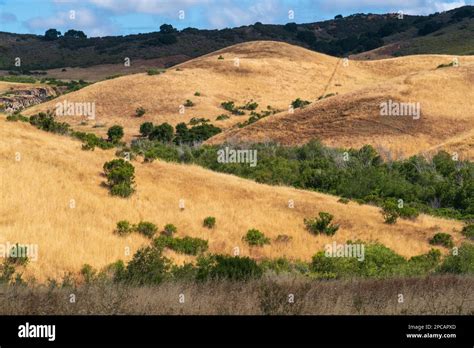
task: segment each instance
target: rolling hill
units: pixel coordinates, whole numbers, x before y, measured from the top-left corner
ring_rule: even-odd
[[[455,57],[443,55],[420,55],[372,61],[346,61],[280,42],[258,41],[233,46],[184,63],[159,75],[136,74],[103,81],[26,110],[25,115],[31,115],[40,111],[53,110],[57,102],[92,102],[96,104],[96,121],[84,123],[84,117],[69,117],[65,120],[79,130],[91,131],[104,136],[108,127],[116,123],[124,127],[127,141],[137,136],[140,124],[149,121],[159,124],[165,122],[175,125],[181,122],[188,122],[193,118],[205,118],[226,131],[209,140],[213,144],[229,141],[274,141],[288,145],[302,144],[316,137],[331,146],[356,147],[368,144],[391,151],[395,158],[402,154],[410,155],[428,150],[442,143],[450,144],[449,149],[461,151],[460,157],[472,158],[471,136],[473,111],[471,103],[474,62],[473,56],[457,57],[460,67],[436,68],[442,64],[449,64]],[[229,120],[215,121],[217,116],[226,112],[220,105],[227,101],[233,101],[238,106],[254,100],[259,106],[256,111],[261,112],[269,107],[280,112],[241,129],[235,125],[248,119],[249,111],[246,116],[229,115]],[[420,103],[422,116],[416,120],[409,120],[405,117],[380,117],[380,103],[388,101]],[[314,102],[309,106],[289,114],[289,104],[298,98]],[[180,115],[179,108],[189,99],[195,104]],[[145,116],[139,118],[134,115],[139,106],[146,110]],[[333,97],[319,99],[328,95]]]
[[[474,150],[472,146],[472,134],[474,123],[474,108],[470,101],[474,96],[472,87],[474,80],[474,57],[464,57],[459,67],[435,69],[440,61],[449,61],[450,57],[444,56],[414,56],[370,62],[355,62],[356,67],[371,73],[377,72],[388,77],[386,81],[318,101],[307,107],[292,114],[284,113],[261,120],[244,128],[235,128],[214,137],[208,142],[216,144],[226,141],[251,142],[274,141],[287,145],[297,145],[305,143],[314,138],[320,139],[328,145],[340,147],[360,147],[367,143],[392,153],[392,157],[408,156],[427,151],[433,148],[459,152],[460,157],[468,159],[474,158]],[[415,102],[420,104],[421,117],[381,116],[381,104],[390,100],[403,103]],[[345,76],[336,73],[333,80],[335,84],[345,84]],[[403,66],[417,67],[421,70],[411,72],[403,71]],[[389,72],[393,69],[401,76],[390,78],[395,75]],[[331,87],[328,92],[337,93],[337,88]],[[348,72],[353,68],[347,67]]]
[[[439,231],[450,232],[457,245],[463,238],[459,232],[462,226],[460,222],[421,215],[415,220],[401,220],[395,225],[386,225],[378,208],[355,203],[343,204],[334,196],[284,187],[268,186],[228,175],[216,173],[199,167],[158,162],[146,164],[135,162],[137,191],[130,199],[113,198],[101,184],[105,179],[101,175],[103,163],[114,158],[114,150],[89,152],[80,150],[80,143],[69,138],[43,132],[23,123],[10,123],[0,117],[0,162],[1,172],[0,243],[14,243],[37,244],[39,249],[38,260],[30,262],[25,271],[26,276],[34,276],[39,282],[50,278],[60,278],[68,272],[77,272],[84,263],[100,268],[118,259],[129,260],[137,248],[148,243],[143,237],[133,234],[127,237],[119,237],[113,233],[117,222],[125,219],[135,223],[141,220],[153,221],[161,228],[169,222],[178,226],[178,236],[191,236],[209,239],[210,252],[231,253],[237,245],[242,254],[256,258],[285,256],[289,258],[309,260],[315,253],[334,240],[341,243],[351,240],[378,241],[407,257],[427,252],[430,248],[427,240]],[[334,215],[340,229],[334,237],[312,235],[304,229],[303,219],[316,216],[321,211],[326,211]],[[257,250],[247,247],[241,237],[251,228],[259,229],[272,239],[272,244]],[[216,227],[211,231],[202,226],[203,219],[211,215],[217,218]],[[281,243],[273,241],[280,233],[293,237],[289,242]],[[178,262],[190,261],[189,257],[167,253]],[[178,206],[179,199],[185,199],[186,207],[182,212]],[[294,209],[288,207],[288,200],[294,200]]]

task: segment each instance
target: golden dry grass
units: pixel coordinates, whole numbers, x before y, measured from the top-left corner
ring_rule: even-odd
[[[44,85],[38,84],[20,83],[16,83],[0,81],[0,94],[11,91],[14,91],[20,89],[25,89],[43,86]]]
[[[286,144],[301,144],[312,138],[320,138],[327,144],[339,146],[360,146],[367,143],[408,155],[425,151],[452,138],[461,136],[472,128],[474,112],[470,100],[474,99],[473,84],[474,56],[459,57],[460,69],[435,69],[438,65],[451,62],[454,57],[445,55],[421,55],[372,61],[350,60],[346,67],[340,59],[279,42],[257,41],[236,45],[181,64],[160,75],[150,76],[142,73],[101,82],[49,102],[34,107],[26,111],[27,116],[54,107],[58,101],[96,102],[97,120],[86,125],[80,125],[82,117],[71,117],[66,120],[78,129],[105,135],[107,128],[91,128],[97,123],[107,126],[118,124],[124,126],[127,140],[138,134],[139,125],[147,120],[157,123],[167,122],[174,125],[180,122],[187,122],[193,117],[206,117],[221,128],[228,129],[245,120],[249,116],[232,116],[229,120],[215,121],[216,116],[226,112],[219,105],[224,101],[233,101],[239,106],[253,99],[259,103],[259,112],[269,105],[283,111],[280,115],[243,129],[233,129],[212,139],[213,144],[233,138],[244,140],[273,140]],[[427,124],[419,122],[411,127],[410,123],[401,130],[390,123],[405,124],[404,120],[380,122],[376,103],[387,98],[420,102]],[[338,93],[333,104],[327,104],[324,100],[313,104],[307,111],[288,115],[288,107],[293,99],[300,98],[315,102],[322,94]],[[462,151],[464,157],[473,158],[472,147],[461,141],[460,145],[449,148]],[[179,114],[179,108],[188,98],[197,105],[185,109],[185,114]],[[144,107],[148,112],[141,118],[134,117],[137,107]],[[239,67],[234,65],[236,57],[239,61]],[[201,96],[194,96],[194,92],[200,92]],[[367,99],[361,100],[361,94]]]
[[[68,138],[43,132],[23,123],[9,123],[0,117],[0,132],[1,203],[0,208],[0,242],[39,244],[39,260],[28,265],[24,275],[34,275],[39,281],[63,276],[67,272],[77,272],[84,263],[100,268],[119,259],[128,260],[139,247],[148,243],[147,239],[135,234],[123,239],[113,234],[117,221],[125,219],[133,223],[143,220],[154,222],[161,228],[169,222],[178,226],[178,236],[189,235],[209,240],[210,252],[231,253],[237,245],[242,254],[256,258],[285,256],[289,258],[308,260],[326,244],[335,240],[339,243],[357,239],[378,241],[407,257],[427,252],[430,248],[427,239],[439,231],[452,233],[455,243],[459,244],[463,238],[460,234],[461,223],[422,215],[414,221],[402,220],[393,225],[385,225],[378,208],[354,203],[346,205],[337,202],[338,197],[285,187],[272,187],[232,176],[213,172],[199,167],[158,162],[147,164],[135,162],[137,191],[129,200],[110,196],[107,189],[100,186],[104,179],[101,175],[103,163],[114,158],[114,151],[80,151],[81,143]],[[341,227],[334,237],[314,236],[304,229],[303,219],[316,216],[321,210],[335,215],[335,220]],[[274,240],[280,233],[294,237],[289,243],[276,243],[260,248],[249,248],[242,241],[242,237],[249,228],[257,228]],[[214,230],[205,229],[201,224],[206,216],[215,216],[218,221]],[[169,253],[178,263],[190,258]],[[186,208],[182,212],[178,207],[179,198],[185,200]],[[288,200],[294,200],[294,209],[288,208]],[[75,208],[71,209],[69,205],[71,199],[75,200]],[[19,162],[15,157],[18,152],[22,158]],[[125,254],[126,247],[130,248],[130,255]]]
[[[232,139],[237,141],[254,142],[271,140],[287,145],[299,145],[317,137],[329,146],[348,147],[360,147],[368,143],[385,152],[390,151],[393,159],[425,152],[431,153],[435,150],[445,150],[458,153],[460,158],[473,160],[474,156],[473,136],[474,124],[474,108],[472,104],[474,97],[474,61],[471,56],[461,59],[461,66],[456,68],[435,69],[439,56],[417,56],[370,62],[352,62],[334,76],[334,86],[346,83],[345,69],[365,69],[375,74],[392,77],[386,81],[360,88],[354,92],[343,93],[317,102],[302,110],[297,110],[294,114],[284,113],[264,119],[243,129],[235,128],[213,138],[208,142],[216,144]],[[391,99],[396,102],[420,102],[421,114],[420,120],[409,117],[380,116],[380,104]],[[337,93],[337,87],[328,88],[328,93]],[[417,72],[408,73],[408,69],[413,69]]]

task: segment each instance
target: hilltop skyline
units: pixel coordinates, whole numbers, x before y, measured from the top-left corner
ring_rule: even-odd
[[[31,1],[23,0],[2,0],[0,4],[0,31],[28,34],[43,34],[47,29],[54,28],[63,33],[69,29],[83,30],[89,37],[135,34],[158,31],[161,24],[168,23],[180,30],[189,27],[201,29],[219,29],[253,24],[258,21],[267,24],[284,24],[289,22],[306,23],[331,19],[340,14],[345,16],[357,13],[391,13],[400,11],[413,15],[423,15],[450,10],[459,7],[473,4],[473,0],[450,0],[446,1],[424,0],[409,1],[405,0],[390,0],[381,2],[372,0],[355,1],[351,0],[323,0],[315,2],[310,0],[244,0],[240,1],[230,0],[138,0],[133,2],[121,0],[41,0],[35,1],[33,7]]]

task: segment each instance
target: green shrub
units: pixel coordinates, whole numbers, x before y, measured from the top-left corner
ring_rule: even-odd
[[[216,117],[216,121],[220,121],[225,120],[230,118],[230,116],[223,114],[220,115]]]
[[[193,107],[195,105],[191,100],[187,99],[184,105],[186,107]]]
[[[328,257],[323,250],[312,257],[311,271],[324,278],[354,277],[355,276],[380,278],[405,274],[407,265],[407,261],[401,256],[397,254],[390,249],[380,244],[376,243],[375,244],[365,245],[364,260],[360,261],[354,257]],[[347,244],[352,244],[349,240]]]
[[[311,233],[316,234],[325,234],[330,236],[334,235],[339,228],[339,225],[332,225],[331,222],[333,220],[333,216],[326,212],[320,212],[319,217],[312,220],[308,219],[304,219],[304,223],[306,227]]]
[[[97,272],[92,266],[88,264],[84,264],[81,269],[79,273],[83,276],[85,283],[91,283],[96,277]]]
[[[310,104],[310,102],[305,100],[303,100],[299,98],[295,99],[297,100],[292,101],[292,103],[291,104],[294,109],[299,108],[304,108],[306,106]]]
[[[193,117],[189,122],[190,125],[196,125],[202,123],[206,123],[210,121],[209,119],[201,118],[197,118]]]
[[[243,240],[247,242],[250,246],[258,246],[260,247],[266,244],[270,244],[270,239],[266,237],[263,233],[256,229],[249,229],[247,233],[243,238]]]
[[[219,55],[218,60],[224,60],[224,57],[221,55]]]
[[[148,137],[154,129],[154,126],[152,122],[146,122],[142,124],[141,123],[140,130],[139,128],[140,134],[144,137]]]
[[[37,128],[48,132],[60,134],[64,135],[69,133],[70,128],[69,124],[65,123],[56,122],[54,117],[52,113],[48,111],[48,113],[44,113],[42,112],[36,115],[30,117],[29,120],[30,124],[31,124]]]
[[[419,212],[416,208],[408,206],[409,205],[405,205],[401,208],[399,208],[399,215],[401,218],[408,219],[414,219],[419,216]]]
[[[138,223],[138,224],[136,227],[136,231],[140,233],[149,238],[153,238],[156,233],[158,229],[156,225],[150,222],[142,221]]]
[[[115,159],[105,163],[103,168],[105,174],[107,178],[107,182],[110,189],[111,194],[123,197],[127,197],[131,195],[134,191],[132,186],[134,183],[134,168],[132,164],[122,159]]]
[[[110,191],[111,195],[116,196],[123,197],[121,198],[126,198],[133,194],[134,193],[134,189],[130,186],[130,184],[123,182],[121,182],[110,187]]]
[[[201,93],[197,91],[194,93],[194,96],[201,96]]]
[[[452,63],[442,64],[439,65],[438,64],[437,69],[449,67],[453,67],[454,66],[454,62],[450,62]]]
[[[461,232],[463,235],[472,240],[474,240],[474,224],[472,224],[464,226]]]
[[[146,110],[142,107],[140,107],[136,109],[136,116],[138,117],[142,117],[146,112]]]
[[[99,137],[92,133],[78,132],[73,132],[72,131],[71,136],[80,140],[85,144],[81,145],[83,150],[93,150],[96,146],[102,149],[109,149],[114,147],[115,145],[114,144],[103,139]]]
[[[25,122],[29,122],[29,117],[24,116],[18,113],[13,113],[15,114],[8,115],[6,118],[7,121],[15,122],[18,121]]]
[[[177,227],[175,225],[171,224],[166,224],[163,231],[165,235],[170,236],[171,236],[177,232]]]
[[[257,109],[258,105],[258,103],[254,102],[250,101],[252,102],[247,102],[245,105],[240,108],[242,109],[252,111]]]
[[[220,280],[243,281],[259,278],[262,276],[263,272],[261,268],[256,262],[256,261],[248,257],[231,256],[223,255],[210,255],[210,256],[198,258],[197,266],[198,270],[196,278],[199,280]]]
[[[154,245],[159,248],[167,248],[172,250],[178,253],[189,255],[197,255],[204,252],[208,250],[208,241],[198,238],[189,237],[187,236],[183,238],[175,238],[168,236],[163,235],[154,239]]]
[[[208,228],[210,229],[214,228],[216,222],[216,218],[214,217],[208,216],[210,217],[206,217],[203,222],[203,226]]]
[[[429,243],[432,245],[439,245],[444,246],[448,248],[450,248],[454,246],[453,239],[452,241],[452,236],[446,233],[437,233],[430,239]]]
[[[138,250],[134,255],[132,260],[130,261],[125,269],[118,267],[115,279],[134,285],[152,285],[159,284],[169,276],[168,272],[171,270],[171,261],[162,255],[162,249],[150,246]]]
[[[117,221],[117,226],[114,232],[121,236],[124,236],[129,234],[134,231],[134,226],[130,224],[127,220],[122,220],[118,222]]]
[[[441,257],[441,252],[436,249],[432,249],[426,254],[411,257],[408,261],[406,269],[405,275],[410,276],[419,276],[428,274],[433,272],[439,264]]]
[[[107,132],[108,140],[113,143],[117,143],[118,142],[123,138],[124,134],[123,127],[118,125],[113,125],[115,126],[110,127]]]
[[[222,102],[221,105],[224,109],[231,112],[234,111],[235,107],[235,103],[231,101],[226,101],[228,102]]]
[[[397,220],[399,216],[400,216],[397,202],[393,200],[388,200],[386,201],[385,201],[382,207],[382,214],[384,218],[385,223],[390,224],[395,224]]]
[[[347,204],[351,201],[347,198],[341,197],[338,201],[338,202],[343,204]]]
[[[470,243],[463,243],[459,249],[457,250],[457,254],[453,253],[446,257],[442,263],[439,267],[437,271],[440,273],[465,274],[474,274],[474,244]]]
[[[147,74],[151,76],[154,75],[158,75],[164,72],[166,70],[162,69],[150,68],[152,69],[147,70]]]

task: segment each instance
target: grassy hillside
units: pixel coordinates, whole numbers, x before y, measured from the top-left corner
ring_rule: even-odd
[[[2,168],[0,219],[0,243],[35,243],[39,245],[39,260],[28,265],[25,275],[34,275],[39,280],[62,277],[67,272],[77,272],[85,262],[98,269],[121,258],[127,262],[140,246],[150,243],[136,233],[122,238],[113,233],[117,222],[124,219],[134,222],[145,220],[156,223],[162,229],[165,224],[172,223],[178,227],[178,236],[192,236],[209,240],[209,251],[230,254],[237,245],[243,254],[257,259],[283,257],[307,260],[334,240],[341,244],[349,240],[379,241],[405,257],[427,252],[431,247],[427,240],[440,230],[452,234],[457,246],[463,238],[459,232],[463,224],[421,214],[416,220],[401,220],[394,225],[385,224],[379,208],[355,203],[343,204],[334,196],[282,187],[267,186],[228,175],[215,173],[199,167],[158,162],[144,164],[133,162],[136,169],[137,192],[129,199],[112,198],[102,184],[106,179],[101,175],[103,163],[114,157],[113,151],[84,152],[80,150],[80,143],[65,137],[49,134],[22,123],[8,123],[2,118],[0,122],[0,139],[9,139],[0,141],[0,164]],[[314,218],[321,210],[333,214],[340,228],[335,237],[311,235],[304,227],[303,218]],[[259,248],[251,248],[241,240],[243,236],[251,228],[257,228],[272,240],[272,244]],[[213,231],[203,227],[203,218],[213,215],[218,220]],[[189,261],[190,257],[167,251],[167,255],[178,262]],[[276,242],[275,238],[283,233],[293,238],[287,242]],[[182,212],[177,204],[183,198],[186,206]],[[288,200],[294,200],[294,208],[288,208]]]
[[[241,141],[275,141],[288,145],[303,144],[316,137],[333,147],[358,147],[369,144],[392,151],[394,157],[427,151],[443,143],[447,143],[445,149],[462,152],[461,157],[472,158],[471,138],[472,122],[472,106],[469,101],[472,93],[473,56],[459,57],[460,67],[437,69],[438,65],[451,63],[454,56],[424,55],[373,61],[349,61],[346,65],[343,60],[279,42],[258,41],[233,46],[182,64],[159,75],[137,74],[104,81],[26,110],[25,115],[32,115],[40,111],[53,110],[57,102],[94,102],[96,106],[96,120],[84,123],[84,117],[69,117],[65,120],[79,130],[91,131],[104,137],[108,127],[118,124],[124,127],[126,141],[137,137],[140,124],[147,122],[176,124],[189,121],[193,118],[204,118],[226,131],[211,139],[212,145],[232,140]],[[422,116],[418,121],[404,117],[380,117],[380,103],[389,100],[403,102],[420,102]],[[241,106],[252,101],[258,103],[256,112],[262,114],[269,107],[278,113],[242,128],[243,124],[251,118],[251,111],[245,111],[245,115],[234,115],[222,108],[221,103],[229,101]],[[313,103],[290,114],[289,105],[298,98]],[[185,104],[190,99],[195,105],[186,108],[184,114],[179,113],[180,106]],[[136,117],[135,112],[141,106],[147,111],[143,117]],[[216,121],[220,114],[226,114],[229,119]],[[239,65],[234,65],[237,57]]]

